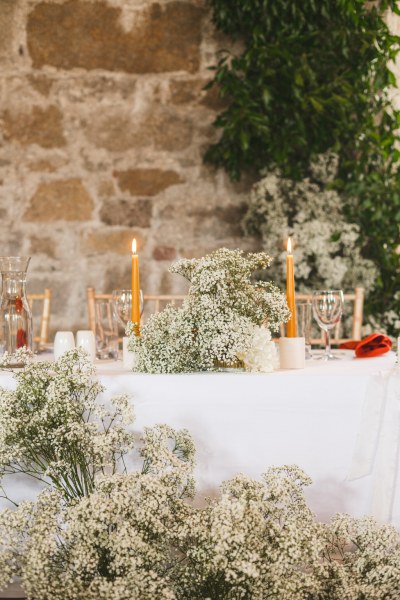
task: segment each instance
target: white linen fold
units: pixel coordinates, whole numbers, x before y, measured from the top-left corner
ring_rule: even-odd
[[[380,521],[389,523],[392,519],[393,505],[399,468],[400,432],[400,371],[397,367],[388,371],[380,373],[372,377],[368,387],[355,448],[347,479],[350,481],[372,475],[373,479],[370,514]]]

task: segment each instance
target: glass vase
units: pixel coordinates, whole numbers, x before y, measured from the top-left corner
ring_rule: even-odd
[[[24,347],[32,350],[32,315],[26,294],[26,274],[30,259],[30,257],[0,257],[0,270],[2,278],[2,290],[0,302],[0,354],[7,352],[13,355],[17,349]]]

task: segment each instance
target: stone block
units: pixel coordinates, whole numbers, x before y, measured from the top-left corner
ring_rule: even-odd
[[[55,258],[56,252],[56,245],[54,240],[48,237],[43,237],[34,235],[31,239],[30,246],[30,251],[33,256],[37,254],[42,254],[46,255],[51,258]]]
[[[248,208],[248,205],[244,203],[238,204],[231,204],[224,207],[219,206],[215,208],[215,213],[218,218],[229,224],[235,225],[240,224]]]
[[[28,79],[34,89],[39,92],[42,96],[48,97],[54,82],[53,80],[43,75],[29,75]]]
[[[86,123],[82,123],[82,128],[90,142],[99,148],[118,153],[125,152],[132,149],[154,147],[155,149],[176,152],[184,150],[193,142],[193,122],[175,111],[164,107],[151,106],[149,110],[138,116],[133,120],[131,112],[121,113],[121,109],[113,109],[103,114],[99,114],[96,120]]]
[[[170,81],[170,99],[172,103],[178,105],[198,102],[201,97],[202,90],[206,82],[204,79],[178,79]]]
[[[171,261],[175,259],[177,255],[177,249],[171,246],[165,246],[159,245],[154,248],[152,256],[155,260],[160,261]]]
[[[153,205],[151,201],[146,199],[141,199],[134,201],[128,201],[129,200],[106,200],[100,212],[100,218],[105,224],[113,226],[122,226],[140,228],[149,228],[151,224]]]
[[[44,148],[53,148],[65,146],[66,142],[63,131],[63,121],[62,114],[57,106],[52,105],[46,108],[37,106],[33,106],[30,112],[11,112],[7,110],[3,114],[3,120],[4,136],[7,141],[15,141],[25,146],[32,144],[37,144]]]
[[[96,254],[107,254],[112,253],[127,257],[127,260],[130,261],[132,245],[132,239],[136,238],[139,252],[145,247],[145,241],[142,235],[136,231],[132,231],[132,229],[119,230],[111,230],[106,227],[102,229],[91,230],[83,235],[81,244],[83,252],[89,255]]]
[[[39,2],[28,15],[27,30],[28,48],[34,67],[38,68],[49,65],[62,69],[82,68],[87,70],[100,69],[131,73],[160,73],[174,71],[187,71],[193,73],[199,69],[202,18],[205,13],[204,9],[183,1],[173,1],[162,5],[156,2],[152,3],[141,12],[136,13],[130,31],[125,30],[122,22],[123,14],[120,8],[112,6],[104,1],[90,2],[79,0],[71,0],[61,3]]]
[[[219,87],[217,85],[213,85],[212,87],[205,91],[200,103],[208,108],[218,112],[227,109],[230,103],[229,97],[223,97],[221,96]]]
[[[114,262],[111,268],[107,268],[104,274],[103,290],[98,290],[99,292],[110,293],[115,289],[130,289],[132,284],[131,281],[131,261],[127,255],[127,259],[125,262],[118,257]],[[143,269],[141,269],[142,273],[141,274],[143,280]],[[141,280],[141,286],[143,283]]]
[[[54,172],[66,165],[66,159],[59,157],[54,156],[50,159],[40,159],[36,161],[27,164],[28,167],[31,172]]]
[[[179,174],[172,170],[150,169],[132,169],[123,171],[116,171],[114,174],[117,178],[120,189],[128,192],[133,196],[154,196],[163,191],[169,187],[183,182]]]
[[[25,221],[48,222],[60,220],[69,221],[83,221],[88,220],[92,217],[93,204],[93,200],[83,185],[80,179],[68,179],[41,183],[36,191],[24,216]]]
[[[242,220],[246,212],[248,207],[245,203],[242,203],[238,205],[229,205],[225,207],[216,207],[215,211],[215,215],[217,219],[228,225],[225,231],[226,235],[234,237],[239,237],[243,236]]]
[[[149,114],[147,118],[143,122],[138,132],[138,139],[143,145],[153,143],[156,149],[171,152],[179,152],[187,149],[193,140],[193,121],[188,118],[183,117],[174,111],[165,109],[155,114]]]
[[[114,196],[116,192],[115,186],[113,180],[109,179],[105,179],[105,180],[100,181],[98,185],[98,193],[99,197],[104,198],[110,198]]]
[[[88,140],[96,147],[112,152],[122,153],[135,148],[138,144],[131,117],[125,114],[121,114],[121,110],[118,111],[114,110],[101,114],[100,112],[96,120],[83,121],[80,126]]]
[[[0,59],[9,57],[11,59],[13,42],[15,30],[15,12],[17,4],[14,0],[0,0],[0,7]]]

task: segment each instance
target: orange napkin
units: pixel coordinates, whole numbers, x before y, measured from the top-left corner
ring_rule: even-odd
[[[355,353],[358,358],[379,356],[389,351],[392,346],[392,341],[385,334],[374,333],[359,341],[352,341],[346,342],[340,345],[340,349],[354,349]]]

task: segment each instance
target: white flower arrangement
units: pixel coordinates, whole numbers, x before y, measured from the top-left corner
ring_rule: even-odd
[[[187,431],[176,431],[165,425],[145,429],[142,439],[135,444],[127,426],[132,424],[133,415],[127,398],[117,400],[115,409],[106,409],[95,400],[102,389],[94,378],[92,367],[81,351],[71,351],[53,365],[40,363],[28,366],[24,372],[17,375],[16,391],[0,390],[0,471],[4,473],[14,466],[14,472],[43,477],[47,487],[36,500],[0,512],[0,590],[6,587],[12,578],[18,575],[29,600],[240,600],[396,600],[400,595],[400,533],[390,526],[381,526],[371,519],[356,519],[340,514],[327,524],[316,523],[306,503],[303,488],[312,482],[297,466],[270,468],[259,482],[240,474],[222,485],[220,495],[199,508],[194,504],[194,445]],[[128,474],[124,468],[123,455],[135,449],[141,459],[141,468]],[[254,332],[260,346],[268,343],[266,332]],[[51,465],[52,476],[46,479],[47,465]],[[83,476],[89,477],[90,483],[84,485]]]
[[[252,187],[249,208],[244,220],[245,231],[252,235],[259,235],[266,250],[279,258],[272,268],[273,277],[278,284],[284,281],[285,241],[290,234],[295,242],[296,284],[300,292],[310,292],[316,289],[344,289],[351,290],[360,284],[367,292],[374,287],[377,271],[372,261],[363,258],[358,243],[360,231],[359,226],[346,220],[343,210],[344,204],[338,193],[330,187],[337,173],[338,157],[332,153],[320,155],[310,167],[310,177],[298,182],[283,178],[279,171],[266,172],[263,178]]]
[[[31,363],[14,375],[17,382],[17,391],[0,390],[0,477],[21,472],[27,473],[47,486],[54,486],[64,497],[66,501],[84,496],[94,489],[96,475],[116,472],[119,463],[127,452],[132,449],[133,437],[125,427],[134,420],[132,409],[126,396],[115,397],[111,408],[101,405],[97,398],[103,387],[94,379],[95,367],[89,362],[85,351],[78,349],[66,353],[55,363],[45,362]]]
[[[136,354],[135,370],[153,373],[170,373],[218,370],[220,364],[235,364],[238,354],[247,352],[252,346],[254,338],[254,327],[264,324],[272,331],[277,331],[281,323],[288,321],[290,314],[285,297],[272,282],[253,282],[252,275],[255,271],[268,268],[273,260],[266,254],[262,253],[244,255],[242,251],[223,248],[200,259],[182,259],[172,264],[170,271],[184,276],[190,283],[188,295],[179,309],[168,305],[164,311],[150,317],[141,329],[141,336],[136,338],[134,327],[128,328],[127,332],[130,336],[129,349]]]

